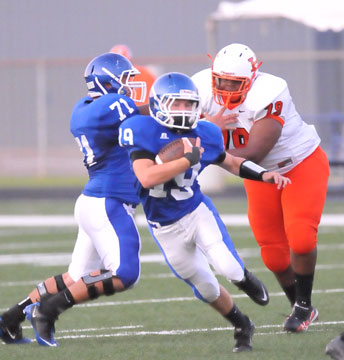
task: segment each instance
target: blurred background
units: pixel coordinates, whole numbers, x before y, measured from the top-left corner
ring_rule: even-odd
[[[69,120],[72,109],[77,100],[86,94],[86,86],[83,77],[84,68],[92,58],[111,49],[115,44],[125,44],[130,49],[133,63],[148,67],[156,76],[168,71],[179,71],[191,75],[210,65],[208,53],[214,56],[219,49],[233,42],[241,42],[251,47],[263,62],[261,70],[286,78],[297,109],[306,122],[315,125],[322,140],[322,144],[331,162],[330,187],[340,191],[344,189],[344,11],[342,1],[303,0],[298,2],[279,0],[222,1],[214,0],[128,0],[124,1],[108,0],[0,0],[1,49],[0,54],[0,93],[0,189],[19,183],[23,185],[49,178],[58,179],[57,183],[66,183],[60,179],[80,179],[80,187],[87,176],[82,164],[82,156],[69,130]],[[217,179],[208,178],[215,189],[223,189]]]

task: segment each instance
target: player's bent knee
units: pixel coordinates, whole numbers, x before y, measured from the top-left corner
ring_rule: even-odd
[[[208,283],[202,283],[192,286],[193,290],[194,293],[197,298],[208,303],[211,303],[215,301],[220,295],[220,289],[218,284]]]
[[[132,277],[128,279],[127,279],[124,281],[121,279],[123,283],[125,289],[132,289],[137,284],[139,279],[139,274],[138,276]]]
[[[310,220],[306,220],[302,222],[294,222],[288,225],[287,231],[287,235],[289,242],[290,247],[294,253],[300,254],[304,254],[308,253],[312,251],[316,248],[317,242],[317,226],[316,222]]]
[[[98,285],[102,284],[103,290],[104,295],[112,295],[116,292],[115,288],[113,284],[113,275],[111,271],[102,269],[102,270],[98,271],[82,277],[83,281],[87,287],[88,293],[90,299],[94,299],[101,295],[97,286]]]
[[[218,274],[225,277],[227,280],[232,281],[240,281],[243,279],[244,275],[244,269],[240,264],[239,262],[235,260],[235,261],[230,260],[228,261],[221,261],[223,262],[218,261],[214,266],[215,269],[217,273]]]
[[[131,271],[128,271],[124,276],[123,273],[118,274],[118,277],[122,282],[125,288],[132,288],[138,281],[140,276],[140,272],[139,269],[135,270],[131,269]]]
[[[296,254],[302,255],[310,253],[316,248],[317,242],[315,241],[316,242],[312,242],[301,244],[297,244],[291,247],[291,250]]]
[[[293,252],[297,254],[306,254],[311,252],[315,249],[317,245],[317,241],[316,237],[310,237],[306,238],[302,239],[304,240],[295,241],[291,242],[290,247]]]
[[[138,282],[140,275],[140,266],[138,261],[137,261],[120,266],[120,268],[116,270],[117,277],[120,279],[123,284],[125,289],[128,289],[133,287]]]
[[[289,249],[280,248],[280,247],[263,246],[261,249],[261,256],[263,261],[265,265],[270,271],[275,272],[282,272],[288,267],[290,263],[290,254]]]
[[[228,280],[231,281],[241,281],[244,277],[244,269],[238,264],[237,266],[233,266],[227,267],[224,271],[222,275]]]
[[[63,290],[67,288],[67,287],[63,279],[62,273],[53,277],[49,278],[43,282],[37,284],[37,289],[40,297],[44,296],[48,294],[54,294]]]

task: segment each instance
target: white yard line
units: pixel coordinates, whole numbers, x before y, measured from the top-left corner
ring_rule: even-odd
[[[118,330],[133,329],[142,328],[145,326],[141,325],[128,325],[126,326],[121,326],[107,327],[91,328],[77,329],[59,330],[59,333],[82,332],[103,331],[114,330]],[[26,328],[28,329],[33,327],[30,326],[23,326],[24,330]]]
[[[127,305],[159,303],[174,302],[195,301],[199,300],[195,297],[179,297],[175,298],[152,299],[121,301],[97,302],[90,302],[74,306],[76,307],[85,308],[92,307],[115,306]],[[331,294],[344,293],[344,288],[339,288],[335,289],[313,290],[312,294]],[[241,299],[245,298],[250,299],[246,294],[231,294],[233,299]],[[270,297],[284,297],[286,293],[282,292],[277,292],[273,293],[269,293]]]
[[[234,327],[217,327],[215,328],[204,328],[182,329],[147,331],[122,331],[113,333],[97,334],[77,334],[87,332],[108,330],[104,328],[85,329],[57,330],[55,340],[68,339],[78,339],[101,338],[119,337],[140,336],[152,336],[150,335],[167,336],[184,335],[198,333],[206,333],[226,331],[233,331]],[[282,329],[282,325],[269,324],[267,325],[256,326],[255,336],[278,335],[285,335],[286,331],[274,331],[274,329]],[[340,320],[341,321],[319,322],[315,322],[310,325],[308,332],[315,332],[319,331],[316,327],[324,326],[339,325],[344,324],[344,321]],[[132,326],[132,328],[142,328],[142,325],[135,325],[137,326]],[[67,333],[67,335],[59,336],[63,333]],[[75,334],[68,335],[70,333],[77,333]],[[23,327],[27,329],[31,327]],[[265,330],[273,330],[271,331],[264,331]],[[256,331],[261,329],[262,331]],[[130,326],[126,327],[131,328]]]
[[[65,215],[0,215],[0,227],[40,227],[44,226],[55,227],[68,227],[70,226],[77,227],[73,216]],[[249,226],[248,222],[247,215],[241,214],[235,214],[231,215],[227,214],[222,214],[221,217],[226,226]],[[324,214],[319,225],[328,226],[344,226],[344,214]],[[135,218],[137,225],[146,227],[147,223],[145,217],[142,215],[137,215]]]
[[[41,253],[23,254],[19,254],[14,254],[0,255],[0,265],[29,264],[40,266],[55,266],[68,265],[71,260],[71,253]],[[164,259],[161,253],[154,253],[150,254],[141,255],[140,258],[142,263],[157,263],[164,262]]]
[[[43,267],[69,265],[71,258],[71,253],[41,253],[21,254],[15,253],[17,254],[12,254],[0,255],[0,266],[5,265],[25,264],[29,264],[37,266],[45,266]],[[150,254],[141,254],[140,258],[142,263],[164,263],[164,259],[161,253],[152,253]],[[238,253],[241,257],[245,259],[250,258],[256,258],[260,256],[259,250],[253,248],[251,249],[237,249]],[[325,245],[317,248],[322,251],[337,249],[336,250],[344,250],[344,244],[342,245],[329,246],[328,249]],[[332,264],[330,265],[323,265],[333,269]],[[334,265],[340,267],[342,265]]]
[[[0,287],[8,287],[31,286],[35,286],[42,281],[42,279],[37,280],[19,281],[11,281],[3,282],[5,281],[0,282]],[[153,279],[165,279],[176,278],[172,271],[167,273],[160,273],[145,275],[141,275],[140,280]],[[329,270],[344,269],[344,264],[336,264],[326,265],[318,264],[316,267],[316,271],[325,270]],[[265,273],[270,271],[267,268],[264,267],[260,268],[249,268],[254,273]]]

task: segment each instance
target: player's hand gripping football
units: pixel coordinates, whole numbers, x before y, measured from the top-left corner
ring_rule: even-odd
[[[264,174],[263,172],[262,179],[263,181],[269,183],[273,183],[277,184],[277,189],[281,189],[285,187],[286,185],[291,184],[291,180],[289,178],[285,177],[280,174],[276,172],[265,172]]]
[[[218,126],[221,130],[235,130],[236,127],[231,125],[232,123],[236,123],[238,120],[238,113],[232,114],[223,115],[225,110],[227,110],[227,108],[226,107],[222,107],[218,112],[218,113],[212,116],[211,116],[207,113],[203,114],[206,120],[207,120],[213,123]]]
[[[192,144],[188,139],[189,138],[183,138],[184,150],[184,157],[190,162],[190,166],[192,166],[198,163],[199,162],[201,157],[204,150],[201,146],[201,142],[199,137],[197,137],[196,142],[194,146]]]

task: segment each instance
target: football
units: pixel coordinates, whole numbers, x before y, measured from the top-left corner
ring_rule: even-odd
[[[184,153],[184,147],[183,138],[182,138],[175,140],[165,145],[159,152],[156,156],[155,160],[157,164],[160,164],[172,161],[180,158],[183,157]],[[194,146],[196,142],[196,138],[185,138],[188,139],[192,146]]]

